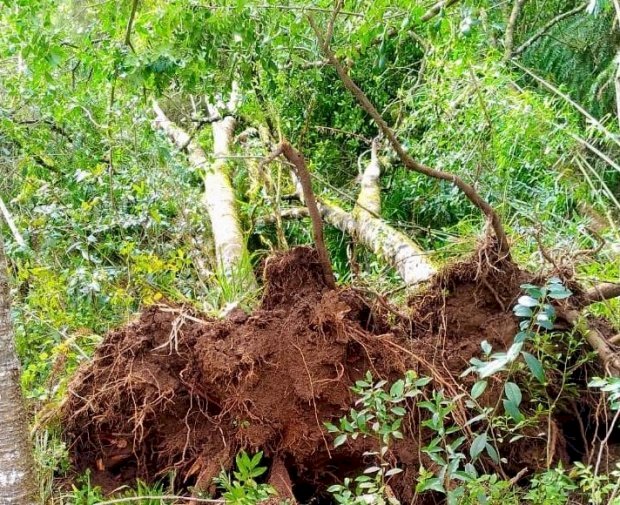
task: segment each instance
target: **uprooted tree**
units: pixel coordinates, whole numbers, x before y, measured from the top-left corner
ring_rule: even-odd
[[[589,378],[612,395],[620,372],[613,308],[620,291],[616,278],[617,201],[616,126],[597,119],[528,67],[557,29],[574,34],[567,24],[580,19],[587,34],[595,17],[613,24],[612,4],[598,13],[589,5],[569,5],[559,13],[540,0],[509,2],[438,1],[434,3],[322,2],[310,4],[130,2],[125,6],[44,0],[11,6],[3,23],[15,28],[15,40],[0,34],[0,42],[12,51],[2,106],[2,159],[11,174],[0,208],[14,238],[9,251],[16,274],[19,335],[27,335],[23,387],[39,408],[36,426],[58,426],[74,470],[90,473],[87,497],[95,499],[91,482],[108,492],[140,480],[154,486],[167,478],[179,493],[222,495],[229,488],[272,491],[294,502],[339,498],[354,489],[365,502],[424,503],[466,492],[478,499],[489,490],[535,503],[537,475],[578,461],[590,468],[587,483],[610,477],[617,413],[589,388]],[[233,485],[236,454],[262,453],[266,484]],[[613,64],[600,76],[616,75]],[[605,491],[612,502],[619,489]]]

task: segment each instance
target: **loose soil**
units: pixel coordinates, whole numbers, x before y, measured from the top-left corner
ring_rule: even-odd
[[[357,476],[372,462],[365,452],[376,449],[371,440],[359,439],[336,449],[322,424],[345,415],[354,402],[350,387],[370,369],[374,377],[394,381],[409,369],[434,378],[429,388],[442,388],[447,396],[457,396],[474,380],[458,378],[472,357],[480,355],[480,341],[487,340],[497,351],[507,348],[517,331],[517,321],[510,310],[520,293],[519,285],[533,277],[507,261],[473,259],[453,266],[435,278],[430,286],[410,301],[411,318],[395,317],[382,300],[351,289],[327,290],[316,253],[310,248],[296,248],[268,259],[265,266],[265,293],[260,308],[249,315],[234,310],[225,321],[207,318],[187,307],[170,305],[149,307],[132,324],[108,334],[92,359],[74,378],[62,413],[64,433],[76,471],[91,470],[93,481],[109,491],[138,479],[151,482],[173,473],[178,486],[216,492],[212,480],[223,469],[230,469],[237,451],[263,451],[269,470],[266,478],[282,495],[304,503],[312,499],[329,503],[325,488],[347,476]],[[510,477],[526,467],[531,471],[544,467],[547,459],[564,460],[584,454],[577,435],[564,429],[563,416],[572,412],[567,405],[545,428],[503,448],[508,463],[494,469]],[[430,437],[420,427],[416,408],[404,420],[405,439],[396,445],[389,457],[405,471],[390,482],[393,491],[400,500],[412,502],[414,482],[421,463],[433,467],[419,449]],[[501,395],[500,382],[489,389],[481,399],[491,406]],[[453,416],[463,426],[468,416],[460,405]],[[548,432],[553,436],[551,455],[547,449]]]

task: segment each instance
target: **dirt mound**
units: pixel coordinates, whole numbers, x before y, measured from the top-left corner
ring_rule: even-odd
[[[370,462],[364,452],[375,448],[362,438],[335,450],[322,422],[339,418],[349,410],[353,402],[350,387],[369,369],[375,377],[394,381],[410,368],[430,377],[450,397],[462,392],[462,379],[457,378],[471,357],[480,355],[480,341],[487,339],[498,351],[510,344],[518,328],[510,309],[519,292],[519,284],[529,277],[511,264],[495,265],[481,277],[478,262],[459,264],[435,279],[429,289],[411,301],[413,321],[387,325],[387,318],[375,310],[354,290],[329,291],[325,287],[316,253],[309,248],[297,248],[269,259],[265,266],[265,294],[260,308],[249,316],[237,312],[226,320],[207,319],[185,307],[157,306],[144,311],[138,321],[107,336],[91,362],[73,379],[62,420],[72,459],[78,470],[92,469],[94,481],[110,489],[139,478],[150,482],[174,471],[178,484],[208,490],[221,468],[229,468],[238,450],[263,450],[271,470],[268,477],[284,496],[294,495],[300,502],[322,493],[330,484],[360,473]],[[404,472],[393,481],[394,492],[403,500],[412,500],[412,488],[421,460],[419,444],[423,442],[414,413],[403,423],[406,438],[394,448],[394,457]],[[533,461],[545,454],[545,448],[529,442],[527,447],[513,444],[517,454],[528,454],[529,469],[537,466]],[[464,425],[467,414],[456,411],[455,418]],[[515,473],[522,468],[520,459],[514,459]]]
[[[396,336],[377,334],[368,308],[355,293],[326,291],[314,251],[302,247],[270,259],[265,268],[267,285],[262,307],[247,318],[236,314],[233,320],[206,320],[182,307],[151,307],[134,323],[108,335],[93,359],[72,382],[69,399],[64,409],[65,434],[77,469],[93,469],[95,481],[111,487],[138,478],[151,481],[174,470],[181,483],[207,489],[222,467],[228,468],[238,449],[263,450],[269,460],[283,462],[298,486],[320,481],[327,466],[337,467],[339,477],[349,464],[355,472],[362,463],[361,452],[353,459],[349,450],[333,451],[321,422],[342,415],[353,403],[349,387],[369,369],[386,378],[397,378],[407,366],[397,350],[384,344]]]

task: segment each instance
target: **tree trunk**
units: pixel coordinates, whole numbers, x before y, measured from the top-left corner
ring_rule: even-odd
[[[249,266],[249,256],[238,217],[235,196],[228,170],[228,163],[226,157],[230,155],[230,147],[236,122],[234,117],[226,116],[212,124],[213,132],[215,161],[211,164],[203,148],[182,129],[169,120],[155,101],[153,106],[157,115],[156,126],[164,131],[176,146],[187,151],[189,161],[192,166],[201,169],[204,173],[204,183],[205,189],[203,201],[210,219],[215,245],[217,263],[224,273],[250,287],[255,286],[256,282]],[[238,278],[241,273],[245,278]]]
[[[337,205],[322,199],[318,199],[320,212],[326,222],[343,232],[347,233],[364,246],[382,258],[395,269],[406,284],[413,285],[430,279],[437,272],[428,260],[426,253],[406,235],[364,209],[357,208],[352,212],[348,212]]]
[[[416,243],[403,233],[395,229],[379,217],[381,206],[379,181],[380,171],[380,165],[377,154],[377,146],[374,141],[371,160],[362,175],[361,182],[361,188],[354,211],[349,212],[337,205],[323,198],[317,197],[319,209],[324,220],[335,228],[353,237],[356,241],[382,258],[395,269],[406,284],[413,285],[428,280],[437,272],[428,260],[427,255]],[[303,201],[303,194],[298,180],[292,172],[298,198]]]
[[[15,350],[14,337],[11,319],[8,278],[3,246],[0,240],[0,505],[32,505],[36,504],[35,495],[34,464],[32,457],[25,410],[22,399],[19,378],[19,364]]]

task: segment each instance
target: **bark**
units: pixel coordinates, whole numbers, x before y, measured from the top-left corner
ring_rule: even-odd
[[[35,475],[27,424],[27,418],[22,398],[19,377],[19,364],[15,350],[13,329],[11,321],[8,277],[3,247],[0,242],[0,505],[35,505]]]
[[[230,154],[230,146],[236,122],[233,116],[226,116],[212,123],[215,160],[211,163],[202,147],[185,131],[169,120],[158,104],[154,102],[153,107],[157,116],[156,125],[163,130],[177,147],[186,151],[191,165],[202,170],[204,174],[204,184],[205,190],[203,199],[210,221],[215,244],[216,257],[218,265],[226,275],[233,277],[241,272],[249,278],[239,280],[255,285],[255,280],[251,271],[247,272],[247,261],[249,256],[238,217],[235,194],[228,171],[227,158]]]
[[[337,205],[326,200],[319,200],[319,209],[325,221],[341,231],[350,235],[358,242],[384,259],[397,270],[399,275],[407,285],[414,285],[429,279],[437,272],[428,260],[425,252],[406,235],[392,227],[381,219],[374,216],[369,212],[359,207],[352,212],[348,212]]]
[[[495,234],[499,251],[505,258],[510,258],[510,249],[509,242],[499,216],[490,204],[483,199],[474,187],[455,174],[432,168],[412,158],[399,141],[395,133],[366,95],[352,79],[344,67],[327,44],[322,34],[311,17],[307,18],[317,36],[322,52],[336,71],[344,85],[356,99],[360,105],[371,117],[389,142],[403,164],[407,169],[436,179],[448,181],[460,189],[472,204],[478,208],[486,217]]]
[[[585,292],[583,296],[584,302],[587,304],[608,300],[613,298],[620,297],[620,283],[603,283],[593,287]]]
[[[11,214],[0,196],[0,212],[3,216],[15,240],[20,247],[24,248],[26,247],[26,243],[23,237],[16,226]]]
[[[514,33],[518,19],[524,4],[528,0],[515,0],[513,6],[510,16],[508,20],[505,34],[504,45],[504,61],[508,61],[512,57],[513,53],[514,45]]]
[[[379,182],[381,171],[378,155],[378,139],[374,139],[372,143],[371,154],[371,160],[364,171],[361,177],[361,186],[356,205],[379,217],[381,210],[381,192]]]

